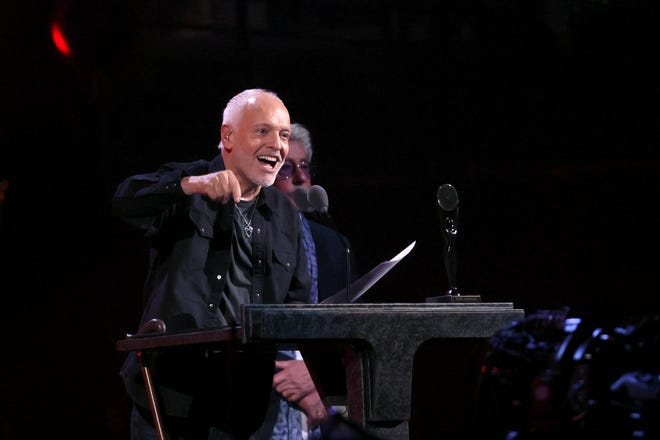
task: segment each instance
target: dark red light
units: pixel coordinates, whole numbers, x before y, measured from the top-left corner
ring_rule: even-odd
[[[53,42],[60,53],[68,58],[72,55],[71,50],[63,34],[62,33],[58,23],[54,22],[51,28],[51,34]]]

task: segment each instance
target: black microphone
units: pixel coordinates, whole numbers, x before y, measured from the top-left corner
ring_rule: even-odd
[[[324,214],[328,213],[329,201],[327,193],[324,188],[319,185],[313,185],[309,190],[307,194],[307,198],[309,203],[313,210]]]
[[[298,209],[304,213],[311,213],[315,209],[310,205],[308,197],[308,190],[302,187],[298,187],[292,192],[293,199]]]
[[[319,185],[312,185],[307,194],[307,197],[309,204],[316,213],[318,213],[317,218],[320,218],[321,222],[332,228],[337,234],[345,247],[346,261],[346,293],[347,303],[350,302],[351,269],[350,256],[350,247],[345,237],[340,233],[328,211],[329,205],[329,199],[327,193],[324,188]]]
[[[443,224],[445,246],[444,253],[444,257],[449,287],[447,295],[461,295],[458,291],[456,277],[456,238],[458,234],[458,211],[459,199],[456,189],[450,184],[444,184],[439,187],[437,194],[437,202],[442,211],[441,215]]]
[[[327,193],[324,188],[319,185],[312,185],[307,192],[307,202],[311,209],[310,213],[310,217],[322,224],[335,230],[338,230],[332,217],[329,212],[329,201]]]

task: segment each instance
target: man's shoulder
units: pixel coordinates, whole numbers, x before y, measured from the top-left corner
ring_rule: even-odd
[[[221,171],[225,169],[224,162],[221,156],[219,154],[211,159],[199,159],[188,161],[170,162],[161,166],[161,169],[183,170],[189,173],[205,173]]]
[[[332,228],[312,218],[306,217],[311,230],[316,231],[322,234],[327,234],[331,233],[334,234],[339,233]]]
[[[184,161],[163,163],[158,170],[159,173],[180,173],[184,175],[192,175],[206,173],[210,172],[212,169],[212,162],[205,159],[198,159],[198,160],[183,162]]]
[[[317,242],[319,238],[323,238],[327,240],[332,239],[339,239],[342,246],[347,242],[348,242],[348,238],[344,234],[337,230],[314,219],[307,218],[307,221],[310,227],[310,230],[315,238]]]
[[[274,187],[270,186],[268,187],[263,187],[262,190],[264,202],[272,211],[281,215],[292,216],[297,216],[298,212],[297,208],[293,205],[287,196]]]

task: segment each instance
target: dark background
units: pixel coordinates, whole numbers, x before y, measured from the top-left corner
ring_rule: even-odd
[[[264,87],[276,91],[288,106],[292,119],[310,128],[320,171],[315,181],[327,190],[334,222],[350,238],[361,274],[416,240],[414,251],[363,297],[369,302],[418,302],[445,292],[448,286],[442,257],[443,241],[435,194],[441,184],[452,183],[459,192],[458,290],[490,302],[507,301],[527,311],[568,307],[575,313],[620,318],[658,312],[658,196],[660,192],[658,47],[659,13],[654,1],[539,0],[515,1],[182,1],[3,1],[0,17],[0,177],[9,183],[2,208],[0,293],[4,304],[0,426],[1,438],[33,438],[59,433],[71,438],[127,438],[127,404],[117,374],[123,355],[115,351],[115,342],[137,329],[147,257],[145,243],[113,219],[108,207],[118,181],[133,173],[151,171],[164,162],[214,157],[225,102],[243,88]],[[74,52],[70,58],[57,52],[50,36],[53,23],[58,23]]]

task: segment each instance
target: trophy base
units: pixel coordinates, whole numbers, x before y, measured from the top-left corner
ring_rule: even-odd
[[[481,302],[481,298],[480,295],[470,295],[450,294],[447,294],[438,296],[428,297],[425,300],[426,303],[474,303]]]

